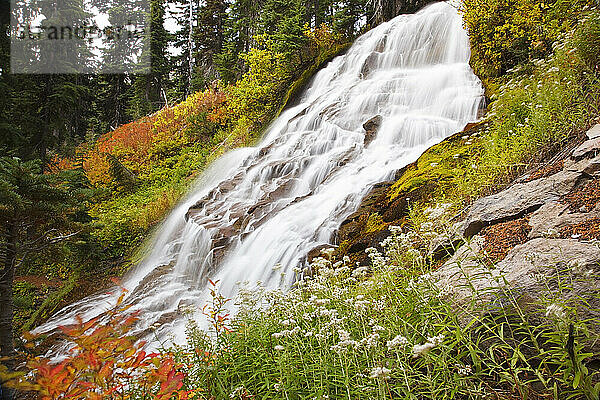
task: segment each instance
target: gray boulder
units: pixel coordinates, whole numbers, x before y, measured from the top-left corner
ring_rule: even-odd
[[[569,206],[561,203],[552,201],[545,204],[539,209],[533,213],[529,221],[529,225],[533,228],[529,234],[530,239],[541,237],[553,236],[553,232],[558,232],[561,228],[582,223],[595,218],[600,218],[600,204],[589,212],[569,212]]]
[[[582,177],[582,173],[578,171],[564,170],[549,177],[525,183],[517,183],[499,193],[481,198],[474,202],[463,224],[463,236],[470,237],[477,234],[484,226],[517,218],[536,210],[546,203],[558,199],[572,190]]]

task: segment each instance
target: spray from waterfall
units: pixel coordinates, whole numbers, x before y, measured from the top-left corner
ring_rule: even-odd
[[[162,338],[172,335],[176,342],[184,341],[186,316],[182,309],[195,308],[197,321],[205,320],[199,311],[210,299],[207,287],[208,279],[220,281],[220,290],[227,297],[234,297],[241,281],[252,287],[258,283],[268,289],[290,287],[296,278],[296,271],[308,251],[319,245],[331,242],[340,223],[357,208],[362,198],[374,184],[392,178],[396,170],[416,160],[423,151],[464,127],[466,123],[476,119],[483,95],[481,84],[469,67],[469,42],[456,9],[446,3],[436,3],[413,15],[399,16],[359,37],[345,55],[336,58],[315,76],[296,106],[288,109],[273,123],[258,146],[234,151],[224,156],[205,172],[188,198],[173,210],[156,234],[150,254],[122,281],[128,291],[124,302],[134,310],[141,310],[141,320],[135,330],[142,335],[158,325],[157,335]],[[35,331],[40,334],[74,322],[76,314],[88,319],[99,315],[116,302],[119,292],[89,297],[64,309]],[[364,123],[377,115],[381,122],[375,138],[365,138]]]

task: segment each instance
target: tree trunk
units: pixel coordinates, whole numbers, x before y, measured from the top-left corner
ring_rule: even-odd
[[[7,232],[6,249],[2,263],[2,269],[0,272],[0,358],[2,358],[2,363],[10,370],[14,370],[15,363],[14,360],[15,353],[13,339],[12,320],[13,322],[13,309],[12,286],[15,270],[17,251],[17,227],[14,221],[11,221],[6,228]],[[11,400],[14,394],[12,390],[2,387],[1,392],[1,400]]]

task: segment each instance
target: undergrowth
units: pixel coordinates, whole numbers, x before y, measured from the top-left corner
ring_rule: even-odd
[[[521,399],[540,398],[597,399],[600,386],[598,373],[585,366],[591,355],[583,348],[595,334],[592,327],[600,321],[578,319],[576,309],[561,300],[572,290],[571,286],[583,278],[575,271],[556,271],[560,284],[558,289],[540,293],[536,303],[526,310],[519,296],[505,286],[502,278],[496,278],[497,287],[472,292],[473,297],[459,301],[452,288],[440,284],[431,272],[432,264],[411,243],[430,240],[432,232],[402,233],[399,228],[391,228],[393,234],[381,244],[387,250],[383,255],[372,249],[367,249],[373,264],[369,267],[354,268],[345,260],[332,260],[328,251],[311,266],[312,276],[300,280],[296,288],[286,293],[242,286],[237,303],[239,311],[235,319],[223,325],[214,325],[209,334],[200,330],[190,320],[188,345],[170,349],[180,362],[195,365],[188,372],[184,385],[187,389],[202,388],[202,394],[197,398],[344,399],[404,398],[409,399],[485,399]],[[216,294],[217,306],[212,308],[226,315],[225,304]],[[502,301],[485,303],[479,299],[493,295]]]
[[[452,286],[437,277],[427,249],[414,243],[427,243],[445,233],[433,229],[432,219],[418,232],[391,227],[392,235],[381,243],[385,254],[369,247],[371,266],[351,267],[347,258],[338,261],[332,258],[333,249],[324,251],[303,274],[299,274],[296,286],[286,293],[242,282],[235,302],[220,295],[217,282],[211,282],[212,303],[202,308],[211,329],[201,330],[193,319],[188,320],[188,344],[165,347],[160,354],[146,354],[127,332],[137,316],[128,316],[126,309],[115,308],[102,325],[98,319],[62,329],[75,348],[57,365],[51,367],[50,360],[39,356],[28,363],[32,370],[28,375],[1,375],[25,389],[40,391],[48,399],[61,399],[71,394],[98,392],[106,399],[178,398],[183,399],[502,399],[599,399],[600,372],[592,368],[590,346],[597,345],[600,319],[589,317],[600,312],[590,306],[599,293],[573,303],[573,288],[589,278],[589,272],[573,268],[553,271],[554,286],[540,278],[540,292],[521,294],[483,264],[479,278],[467,273],[463,285]],[[446,208],[435,214],[436,228],[447,223]],[[474,280],[484,278],[493,283],[486,287],[474,284]],[[237,315],[231,318],[228,309],[237,308]]]

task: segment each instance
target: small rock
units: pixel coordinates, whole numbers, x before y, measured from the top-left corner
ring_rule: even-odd
[[[596,137],[598,138],[588,140],[583,143],[577,148],[573,151],[572,157],[577,158],[587,155],[588,153],[600,151],[600,137]]]
[[[588,139],[593,139],[600,138],[600,124],[596,124],[596,125],[589,129],[586,133]]]

